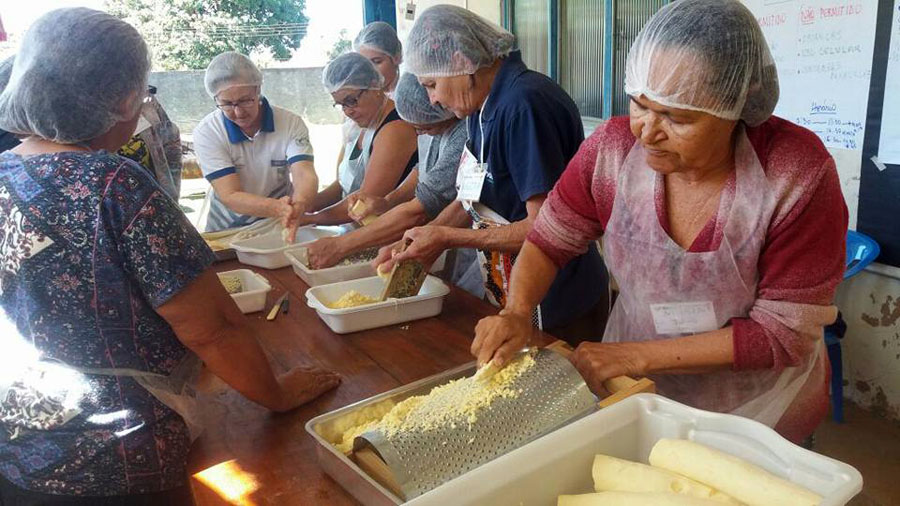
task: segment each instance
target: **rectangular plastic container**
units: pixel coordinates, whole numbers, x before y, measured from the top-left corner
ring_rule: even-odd
[[[227,271],[218,273],[220,280],[225,275],[233,275],[240,278],[243,289],[241,292],[233,294],[231,296],[241,311],[246,314],[263,310],[265,306],[267,293],[273,289],[266,278],[248,269],[239,269],[237,270]]]
[[[375,276],[375,269],[370,262],[363,262],[346,265],[339,265],[322,269],[310,269],[307,265],[307,248],[302,246],[286,250],[284,254],[292,266],[293,270],[308,286],[312,287],[344,281]]]
[[[238,261],[244,264],[269,269],[276,269],[288,266],[290,262],[284,254],[286,250],[303,244],[307,244],[323,237],[329,237],[339,235],[339,231],[333,227],[325,228],[311,226],[298,229],[293,244],[285,245],[279,230],[243,240],[233,242],[232,247],[237,253]]]
[[[763,424],[741,417],[698,410],[654,394],[639,394],[590,415],[469,472],[407,503],[416,506],[444,505],[555,506],[558,495],[594,492],[591,471],[594,454],[605,454],[646,464],[653,445],[661,438],[689,439],[738,457],[824,496],[822,506],[845,505],[862,490],[862,475],[851,466],[794,445]]]
[[[316,311],[319,316],[331,330],[339,334],[343,334],[401,323],[431,317],[440,314],[444,298],[451,290],[441,279],[428,275],[418,295],[400,299],[389,299],[385,301],[350,308],[336,309],[329,308],[325,304],[335,301],[350,290],[354,290],[362,294],[376,299],[380,297],[384,288],[384,280],[378,277],[371,277],[312,287],[306,292],[307,304]]]
[[[307,248],[303,246],[296,246],[283,251],[296,274],[310,287],[375,276],[377,272],[370,262],[364,262],[347,265],[339,265],[322,269],[310,269],[307,265]],[[444,269],[447,254],[445,250],[436,260],[429,272],[434,273]]]

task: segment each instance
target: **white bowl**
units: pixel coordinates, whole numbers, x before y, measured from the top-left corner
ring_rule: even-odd
[[[226,275],[231,275],[240,278],[243,290],[237,293],[231,294],[232,299],[233,299],[243,314],[264,310],[267,293],[273,289],[266,278],[248,269],[239,269],[217,273],[220,279]]]

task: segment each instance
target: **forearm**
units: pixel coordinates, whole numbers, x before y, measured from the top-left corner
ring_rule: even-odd
[[[261,217],[276,217],[279,215],[277,209],[278,203],[277,199],[270,198],[257,195],[242,191],[236,191],[220,197],[225,206],[237,214]]]
[[[695,374],[721,370],[730,369],[734,361],[733,338],[733,328],[729,326],[718,330],[677,338],[631,343],[639,348],[640,354],[644,361],[644,368],[647,374]]]
[[[555,279],[558,269],[551,259],[547,256],[535,245],[526,241],[518,255],[511,274],[509,294],[507,298],[506,311],[525,316],[530,316],[535,307],[541,302]]]
[[[483,249],[511,253],[517,253],[522,248],[531,226],[531,220],[526,219],[521,221],[498,227],[490,227],[483,229],[457,228],[447,231],[448,247],[462,247]]]
[[[428,225],[435,226],[440,226],[458,228],[467,228],[471,226],[472,220],[459,201],[454,201],[445,208],[435,219],[428,223]]]
[[[349,215],[347,198],[340,200],[326,208],[309,216],[309,222],[318,225],[341,225],[353,221]]]
[[[320,192],[316,194],[311,203],[311,211],[319,211],[327,207],[332,205],[341,200],[342,190],[339,182],[335,181]]]
[[[369,247],[383,245],[401,239],[405,231],[411,228],[425,224],[427,216],[424,208],[418,200],[414,199],[408,202],[399,205],[381,216],[369,225],[353,231],[341,237],[349,252],[355,252]]]
[[[388,208],[391,209],[397,206],[410,201],[415,197],[415,192],[418,181],[418,170],[413,170],[400,186],[389,193],[385,198]]]
[[[291,168],[293,187],[293,201],[303,201],[312,204],[317,196],[318,184],[318,178],[315,172],[313,163],[309,161],[303,161],[292,164]]]
[[[240,326],[223,326],[204,342],[184,342],[206,365],[210,371],[247,398],[267,408],[274,410],[284,410],[281,388],[261,347],[248,328],[240,324]]]

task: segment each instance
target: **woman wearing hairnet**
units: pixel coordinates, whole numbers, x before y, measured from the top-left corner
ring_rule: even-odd
[[[225,52],[212,59],[204,76],[205,87],[217,108],[203,119],[193,131],[194,147],[201,170],[213,189],[206,231],[217,231],[244,226],[263,218],[278,218],[287,229],[296,228],[295,219],[311,208],[318,188],[318,181],[314,167],[314,157],[307,127],[299,116],[285,109],[272,106],[261,93],[263,75],[248,57],[236,52]]]
[[[252,400],[277,412],[291,409],[338,385],[339,376],[302,367],[276,378],[263,351],[210,266],[215,257],[175,203],[141,166],[114,153],[134,132],[146,93],[150,64],[147,46],[133,27],[107,13],[83,8],[54,10],[35,21],[23,39],[7,88],[0,95],[0,128],[26,136],[21,145],[0,155],[0,229],[6,238],[0,248],[0,505],[90,504],[169,505],[192,504],[186,473],[186,457],[199,420],[189,380],[202,361],[210,371]]]
[[[507,314],[480,321],[472,348],[481,363],[493,358],[505,361],[529,339],[527,316],[561,267],[598,237],[602,239],[605,262],[620,288],[602,343],[585,343],[577,348],[573,361],[594,391],[601,391],[603,380],[623,374],[652,377],[661,394],[695,407],[740,415],[765,423],[797,443],[808,437],[827,413],[827,368],[822,329],[838,314],[832,300],[843,273],[847,213],[833,159],[813,132],[771,115],[779,96],[775,66],[761,31],[751,12],[736,0],[683,0],[667,5],[650,19],[632,46],[626,65],[626,91],[631,97],[630,117],[613,118],[600,127],[583,145],[543,207],[515,266]]]
[[[328,64],[323,73],[323,84],[334,100],[334,106],[341,108],[345,116],[359,127],[344,146],[339,164],[337,181],[318,194],[313,207],[318,212],[300,217],[300,224],[336,225],[351,222],[347,197],[357,192],[383,197],[400,185],[417,165],[418,159],[415,129],[399,117],[393,101],[383,92],[384,78],[367,58],[358,53],[351,52],[341,55]]]
[[[404,73],[397,87],[396,109],[401,117],[415,127],[419,134],[418,138],[420,158],[419,166],[403,184],[385,197],[370,196],[361,193],[351,196],[349,200],[350,209],[360,199],[365,205],[365,210],[360,214],[352,214],[354,219],[361,222],[370,215],[382,215],[367,226],[338,237],[320,239],[308,247],[310,264],[317,269],[331,266],[350,254],[369,247],[381,245],[398,240],[407,229],[423,224],[434,218],[457,197],[455,185],[457,168],[467,137],[465,123],[456,118],[454,114],[430,103],[426,92],[413,75]]]
[[[439,4],[421,12],[409,35],[404,60],[405,69],[416,76],[427,91],[432,102],[467,120],[468,144],[459,168],[457,201],[448,206],[431,224],[406,231],[404,242],[411,241],[404,252],[392,257],[400,244],[383,248],[376,262],[383,271],[391,268],[394,262],[412,257],[430,266],[442,251],[451,248],[477,248],[487,295],[492,303],[504,307],[511,266],[545,198],[583,141],[583,126],[576,105],[560,86],[542,74],[526,69],[519,51],[513,51],[514,35],[460,7]],[[575,344],[584,339],[599,339],[606,312],[605,288],[596,286],[605,273],[596,247],[591,247],[562,270],[557,280],[533,314],[533,324]]]
[[[369,59],[384,79],[383,90],[393,99],[394,91],[397,86],[400,73],[400,65],[402,61],[402,45],[395,30],[390,24],[381,21],[377,21],[368,24],[361,30],[353,42],[353,50]]]

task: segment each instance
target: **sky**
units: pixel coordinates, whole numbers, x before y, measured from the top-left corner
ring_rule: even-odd
[[[362,0],[306,0],[305,12],[310,19],[307,35],[291,60],[287,62],[280,62],[274,66],[294,67],[323,66],[326,62],[326,54],[338,39],[341,29],[346,30],[347,36],[351,40],[362,26]],[[14,37],[24,31],[35,20],[48,11],[63,7],[83,6],[103,10],[106,0],[29,0],[25,2],[11,1],[3,1],[0,7],[0,14],[5,30]],[[12,44],[0,45],[0,58],[16,51]]]

